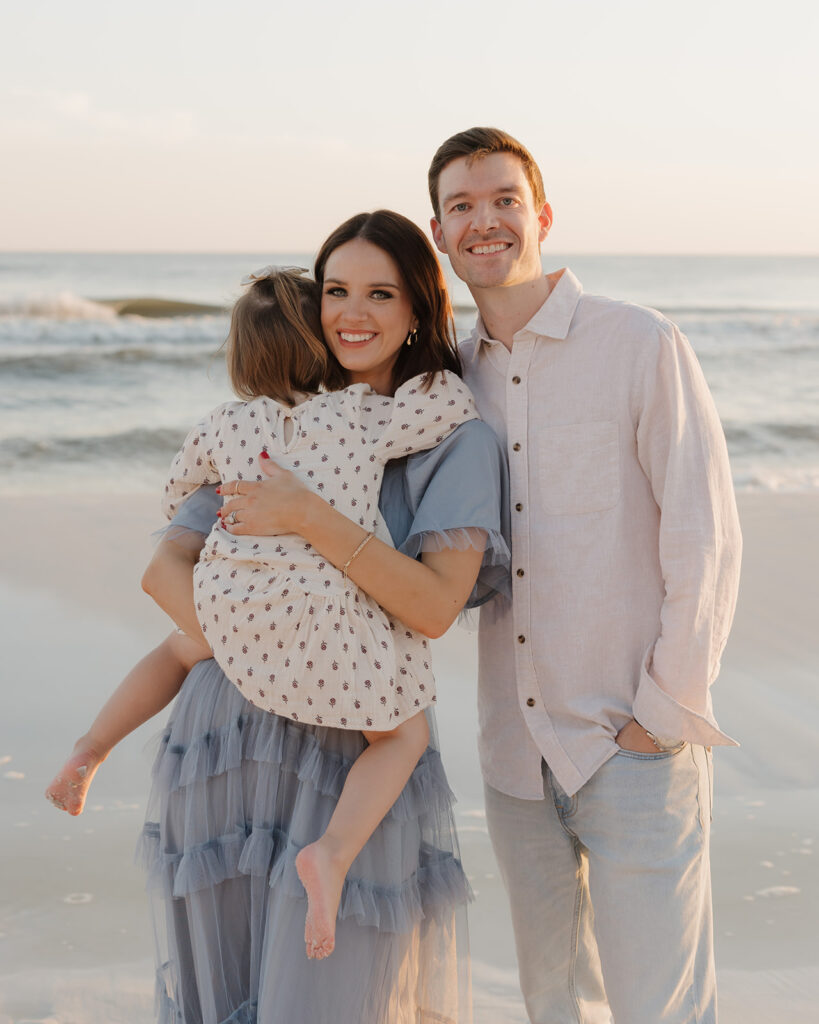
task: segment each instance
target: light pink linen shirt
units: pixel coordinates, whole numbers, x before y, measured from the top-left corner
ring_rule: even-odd
[[[529,323],[514,335],[512,350],[488,337],[481,320],[461,349],[465,377],[482,415],[508,449],[511,485],[513,603],[497,600],[482,609],[479,636],[479,745],[484,778],[493,788],[522,799],[542,799],[541,757],[547,762],[567,794],[573,795],[618,749],[614,737],[632,716],[655,734],[705,745],[735,743],[717,727],[710,694],[733,617],[738,587],[741,539],[724,435],[701,369],[686,338],[675,325],[653,310],[584,293],[574,274],[566,270],[551,276],[553,291]]]

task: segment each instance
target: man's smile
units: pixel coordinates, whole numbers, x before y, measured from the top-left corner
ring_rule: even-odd
[[[511,243],[507,242],[495,242],[490,244],[481,243],[466,247],[467,251],[474,255],[491,255],[511,248]]]

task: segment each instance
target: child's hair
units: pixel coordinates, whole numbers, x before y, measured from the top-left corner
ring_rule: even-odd
[[[269,268],[250,276],[250,286],[234,305],[226,347],[226,360],[231,383],[236,394],[243,399],[267,396],[290,405],[296,402],[296,392],[315,393],[322,386],[333,388],[343,386],[342,372],[323,342],[320,315],[320,289],[303,268]]]

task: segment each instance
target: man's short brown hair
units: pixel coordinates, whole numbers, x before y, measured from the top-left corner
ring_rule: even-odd
[[[449,163],[459,158],[479,159],[494,153],[505,152],[511,153],[520,159],[533,195],[535,206],[539,212],[546,200],[541,172],[530,151],[505,131],[489,127],[475,127],[452,136],[441,145],[433,157],[428,174],[429,193],[435,217],[440,220],[440,201],[438,189],[440,174]]]

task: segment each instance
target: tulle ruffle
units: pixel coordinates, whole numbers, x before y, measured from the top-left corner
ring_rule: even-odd
[[[255,761],[270,787],[274,776],[291,776],[320,796],[337,801],[353,761],[337,751],[325,749],[313,731],[275,715],[240,714],[225,725],[197,737],[187,746],[174,741],[171,727],[163,735],[155,766],[155,785],[167,794],[240,769],[243,761]],[[243,875],[268,876],[271,887],[281,883],[289,896],[303,899],[304,891],[295,869],[295,858],[303,844],[295,843],[284,828],[248,823],[172,853],[162,848],[159,822],[146,822],[138,847],[138,858],[147,874],[149,887],[166,887],[176,899]],[[419,850],[417,871],[398,885],[383,887],[353,876],[346,880],[338,917],[355,917],[360,923],[389,931],[406,932],[422,917],[444,907],[466,903],[472,896],[459,860],[451,853],[424,846]],[[437,750],[428,747],[386,818],[409,823],[425,816],[435,819],[447,815],[454,799]]]
[[[240,768],[245,759],[267,767],[271,773],[288,773],[326,797],[339,798],[353,760],[339,751],[326,749],[320,742],[320,734],[310,728],[275,715],[248,713],[240,713],[224,725],[196,737],[187,745],[173,741],[173,730],[169,727],[162,736],[154,768],[155,783],[168,793]],[[449,787],[438,750],[429,747],[421,757],[400,795],[387,814],[388,818],[407,820],[430,814],[445,814],[454,801],[454,795]]]
[[[304,952],[303,934],[306,899],[294,865],[297,852],[323,832],[351,766],[365,744],[359,732],[312,727],[260,711],[247,702],[211,660],[196,667],[186,681],[157,753],[149,814],[138,847],[153,896],[157,937],[157,1008],[161,1024],[209,1020],[219,1024],[308,1019],[358,1022],[408,1021],[422,1004],[447,1021],[468,1021],[467,950],[461,930],[463,909],[472,894],[461,864],[454,829],[451,794],[436,747],[428,747],[403,791],[353,864],[343,890],[338,917],[338,948],[318,976]],[[348,979],[351,963],[357,983]]]
[[[415,559],[425,552],[438,552],[448,550],[484,550],[484,558],[473,590],[465,605],[467,611],[477,608],[499,594],[511,598],[512,589],[510,569],[511,563],[511,553],[508,542],[500,531],[478,527],[430,529],[411,533],[400,547],[401,552]]]

